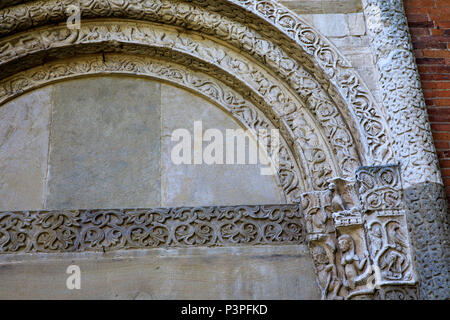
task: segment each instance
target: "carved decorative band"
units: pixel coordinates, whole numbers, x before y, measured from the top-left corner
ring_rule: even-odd
[[[359,185],[359,189],[358,191],[363,209],[367,211],[381,211],[386,210],[391,211],[386,215],[390,215],[394,212],[403,208],[402,195],[403,190],[400,173],[398,165],[386,165],[382,166],[360,167],[356,173],[356,178]]]
[[[109,251],[123,249],[135,249],[161,247],[204,246],[217,246],[249,244],[253,245],[291,243],[303,243],[305,239],[305,230],[303,224],[303,216],[298,205],[264,205],[262,206],[185,207],[173,208],[98,210],[2,212],[0,216],[0,253],[39,252]]]

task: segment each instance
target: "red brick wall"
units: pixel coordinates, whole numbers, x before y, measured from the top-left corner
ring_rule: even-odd
[[[446,189],[447,197],[450,201],[450,0],[404,0],[405,9],[415,51],[416,58],[422,82],[422,87],[424,92],[435,143],[440,163],[442,175]]]

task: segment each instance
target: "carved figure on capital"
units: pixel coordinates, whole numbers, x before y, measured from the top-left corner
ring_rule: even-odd
[[[341,257],[341,265],[343,268],[343,285],[350,291],[355,290],[357,285],[363,280],[367,278],[367,274],[365,272],[369,266],[368,258],[368,254],[366,254],[362,257],[358,256],[355,251],[355,241],[351,236],[347,234],[342,234],[338,239],[338,247],[340,251]]]

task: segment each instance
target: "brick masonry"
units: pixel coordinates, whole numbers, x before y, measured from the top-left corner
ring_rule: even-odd
[[[440,163],[443,180],[446,187],[447,200],[450,199],[450,49],[450,0],[404,0],[405,9],[415,51],[416,58],[422,82],[422,86],[427,106],[435,143]]]

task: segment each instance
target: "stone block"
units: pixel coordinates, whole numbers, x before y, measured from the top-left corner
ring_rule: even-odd
[[[366,34],[365,23],[364,17],[363,13],[350,13],[346,15],[349,30],[349,34],[355,36],[361,36]]]
[[[145,207],[160,206],[160,83],[137,78],[119,77],[98,77],[100,78],[81,79],[60,83],[54,86],[51,143],[50,141],[48,196],[46,209],[63,209]]]
[[[358,12],[362,11],[362,7],[361,0],[321,0],[280,0],[281,3],[298,14],[309,13],[321,13],[319,14],[328,13],[341,13]]]
[[[349,35],[350,33],[347,21],[345,14],[317,14],[313,16],[313,24],[320,32],[326,36],[331,37],[344,37]]]
[[[51,89],[47,87],[21,96],[0,107],[0,211],[17,210],[36,210],[43,209],[44,194],[47,171],[47,162],[51,100]]]

